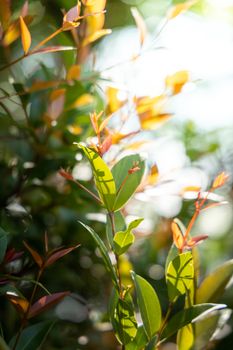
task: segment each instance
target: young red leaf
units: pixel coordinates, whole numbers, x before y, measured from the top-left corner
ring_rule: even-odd
[[[184,238],[180,229],[178,225],[178,224],[173,221],[171,225],[171,227],[173,235],[173,241],[176,246],[179,250],[182,250],[184,246]]]
[[[37,252],[32,248],[25,242],[23,242],[25,246],[32,256],[34,260],[40,268],[41,266],[42,268],[43,263],[43,259],[42,258],[39,254],[38,252]]]
[[[63,18],[63,23],[62,28],[65,32],[65,30],[69,30],[78,26],[79,26],[80,23],[78,21],[80,17],[81,3],[78,1],[77,5],[73,7],[65,14]]]
[[[28,319],[29,319],[36,316],[42,312],[43,312],[51,307],[55,304],[62,300],[65,296],[69,295],[70,293],[69,291],[65,291],[65,292],[56,293],[42,297],[32,305],[29,311],[28,315]]]
[[[21,39],[23,48],[25,55],[27,54],[31,45],[31,36],[27,26],[22,16],[20,16],[20,21]]]
[[[54,252],[46,259],[45,266],[46,267],[53,264],[56,261],[62,257],[66,255],[74,250],[81,245],[79,243],[78,245],[71,247],[58,250]]]
[[[191,248],[195,246],[199,243],[208,238],[208,235],[198,235],[200,236],[193,237],[187,242],[187,246]]]
[[[112,144],[112,136],[110,135],[109,134],[99,148],[101,155],[102,155],[108,151]]]
[[[24,252],[20,251],[22,252],[16,252],[15,248],[12,248],[8,249],[6,253],[4,258],[4,262],[5,264],[16,260],[20,258],[24,253]]]
[[[62,168],[59,172],[59,174],[67,180],[73,180],[73,178],[72,174],[71,174],[63,169]]]

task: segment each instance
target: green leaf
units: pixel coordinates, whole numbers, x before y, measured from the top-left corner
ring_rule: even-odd
[[[133,233],[132,234],[132,229],[136,228],[143,220],[143,218],[139,218],[131,222],[128,227],[127,230],[123,231],[120,231],[115,234],[113,241],[114,252],[118,255],[120,255],[126,252],[130,246],[134,243],[135,237]]]
[[[205,278],[197,290],[196,297],[196,299],[197,303],[208,302],[216,302],[221,295],[222,295],[224,291],[226,286],[231,278],[233,273],[233,259],[226,262],[215,270]]]
[[[136,335],[133,341],[130,343],[126,345],[126,350],[139,350],[144,349],[144,348],[148,342],[148,339],[143,326],[142,325],[138,327]]]
[[[175,244],[172,244],[167,256],[165,266],[165,271],[167,272],[168,267],[170,263],[173,259],[179,255],[179,253],[177,247],[176,248]]]
[[[114,203],[116,199],[116,186],[111,171],[103,160],[96,152],[89,148],[81,144],[77,144],[83,151],[90,163],[92,167],[96,185],[99,195],[105,206],[108,211],[112,211],[113,209]]]
[[[117,192],[116,198],[114,206],[114,211],[116,211],[123,207],[126,203],[132,196],[141,182],[145,169],[145,163],[138,154],[127,156],[119,161],[112,169],[112,173],[115,181]],[[128,173],[130,169],[136,164],[141,169],[131,174]]]
[[[38,323],[24,329],[21,335],[18,343],[15,349],[16,350],[28,350],[37,349],[41,346],[54,324],[55,323],[50,321],[46,321],[44,322]],[[15,342],[15,336],[10,342],[10,347],[14,347],[13,346]]]
[[[177,341],[178,349],[181,350],[191,350],[194,343],[194,324],[189,323],[184,327],[180,328],[177,334]]]
[[[103,259],[105,266],[107,270],[110,274],[113,282],[117,289],[118,289],[118,282],[116,273],[114,268],[109,257],[107,249],[104,243],[96,232],[91,228],[83,223],[79,221],[79,222],[91,235],[96,244],[99,249]]]
[[[168,338],[174,334],[180,329],[188,324],[192,322],[195,322],[199,320],[200,320],[201,315],[203,317],[212,312],[216,310],[222,309],[226,307],[226,305],[220,304],[202,304],[198,305],[195,305],[189,308],[183,310],[179,312],[174,316],[170,319],[161,335],[161,340],[164,339]]]
[[[155,291],[151,285],[143,278],[141,276],[137,275],[132,271],[132,277],[135,285],[137,297],[138,306],[141,314],[141,316],[145,331],[149,340],[151,340],[156,333],[159,329],[161,324],[161,309],[159,300],[157,295]]]
[[[119,211],[115,212],[111,215],[114,215],[115,229],[116,232],[120,231],[124,231],[126,228],[126,226],[124,218],[121,212]],[[106,234],[110,248],[113,249],[113,236],[111,224],[111,220],[110,219],[109,214],[107,214],[107,215]]]
[[[178,296],[186,293],[192,286],[194,276],[194,272],[193,259],[191,252],[187,252],[179,255],[175,258],[169,263],[166,275],[166,283],[167,281],[169,300],[174,301]]]
[[[10,349],[3,338],[0,336],[0,350],[10,350]]]
[[[8,240],[7,242],[7,234],[1,227],[0,229],[0,262],[1,264],[3,260],[6,252]]]
[[[120,298],[120,297],[116,289],[114,287],[112,295],[110,299],[110,319],[114,330],[116,334],[116,336],[120,343],[125,345],[133,341],[137,333],[137,324],[134,313],[134,307],[130,293],[128,292],[124,295],[124,299]]]

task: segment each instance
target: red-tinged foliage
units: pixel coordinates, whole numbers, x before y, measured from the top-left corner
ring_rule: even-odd
[[[52,252],[48,255],[48,256],[45,261],[45,267],[47,267],[51,265],[59,259],[64,256],[68,254],[80,246],[80,244],[77,245],[72,247],[56,250],[58,251]]]
[[[43,259],[39,254],[39,253],[32,248],[25,242],[23,242],[25,246],[32,256],[37,265],[41,268],[42,267],[44,262],[43,263]]]
[[[62,168],[59,172],[59,174],[67,180],[73,180],[73,176],[68,172],[63,169]]]
[[[20,258],[21,258],[24,253],[23,251],[18,252],[14,249],[16,248],[9,248],[6,253],[4,259],[4,264],[6,264],[14,261]]]
[[[42,297],[38,300],[30,307],[27,318],[29,319],[34,317],[50,308],[54,305],[56,304],[64,298],[64,297],[69,295],[70,293],[69,291],[65,291],[65,292],[56,293]]]

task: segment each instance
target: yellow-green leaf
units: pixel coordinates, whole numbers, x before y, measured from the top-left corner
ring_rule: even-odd
[[[93,172],[97,189],[100,197],[104,204],[104,205],[108,211],[112,211],[113,209],[116,198],[116,187],[114,179],[112,174],[106,163],[103,160],[96,152],[89,148],[81,144],[77,145],[81,148],[89,161],[92,167]]]
[[[178,296],[186,293],[192,286],[194,275],[194,269],[193,258],[191,252],[188,252],[181,254],[174,258],[169,264],[167,270],[166,276],[166,280],[168,288],[168,293],[170,301],[175,301]]]
[[[221,295],[222,295],[224,291],[226,286],[231,278],[233,274],[233,259],[226,262],[215,270],[205,278],[197,290],[196,297],[196,301],[197,303],[208,302],[216,302]]]
[[[141,219],[137,219],[131,222],[128,227],[127,230],[123,231],[120,231],[115,234],[113,241],[114,252],[118,255],[120,255],[126,252],[130,246],[134,243],[135,237],[133,233],[131,231],[139,225],[143,220],[143,218],[139,218]]]
[[[118,339],[120,343],[125,345],[133,341],[137,333],[137,323],[135,318],[133,301],[129,292],[125,294],[123,300],[119,295],[116,289],[114,287],[110,302],[110,318],[113,328]]]
[[[141,181],[145,170],[145,163],[139,155],[135,154],[136,155],[131,155],[123,158],[112,168],[112,172],[115,182],[117,191],[116,192],[116,198],[114,206],[114,211],[118,210],[126,204],[128,200],[132,197],[133,193],[135,192]],[[136,163],[139,170],[130,174],[130,171],[134,166]]]

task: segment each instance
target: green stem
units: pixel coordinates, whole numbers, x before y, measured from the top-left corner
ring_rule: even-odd
[[[39,281],[41,276],[43,272],[43,268],[42,266],[38,272],[37,279],[36,277],[36,282],[33,289],[28,306],[26,313],[25,313],[21,323],[21,325],[18,332],[16,336],[15,342],[13,347],[12,350],[16,350],[16,348],[22,333],[24,329],[27,322],[28,315],[33,301],[36,293]]]
[[[173,304],[174,303],[170,302],[165,316],[161,326],[158,333],[156,349],[159,350],[159,347],[161,343],[160,338],[165,327],[172,311],[173,305]]]
[[[119,286],[120,298],[124,299],[123,298],[123,291],[122,280],[120,272],[120,264],[119,257],[118,255],[114,253],[116,261],[116,270],[118,278]],[[113,237],[114,237],[116,233],[115,222],[114,212],[110,212],[108,213],[109,215],[111,224],[112,232]]]

